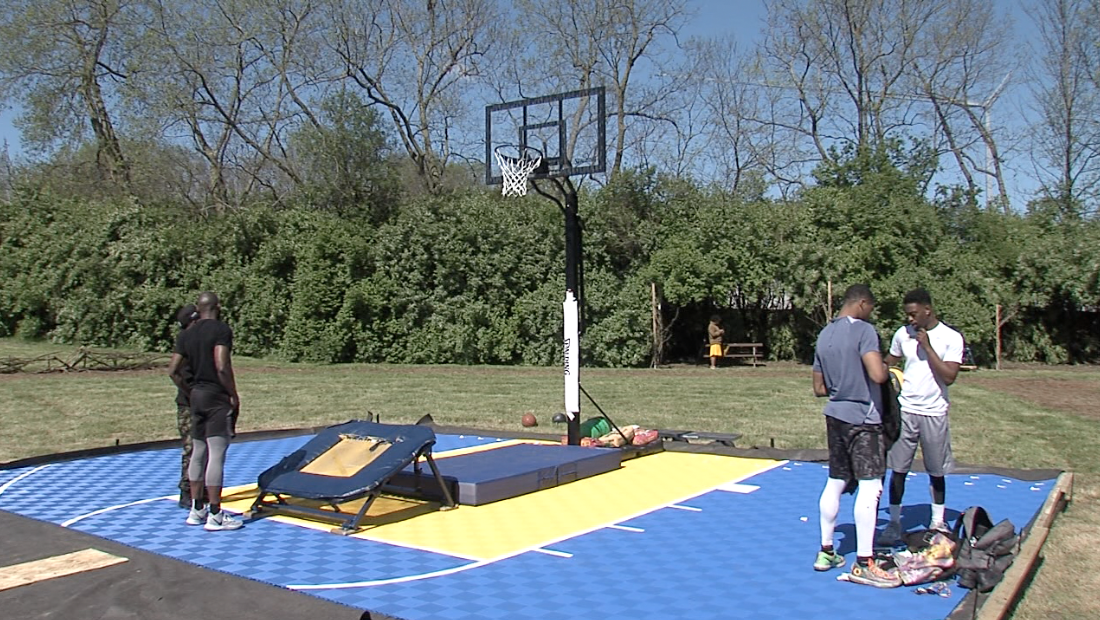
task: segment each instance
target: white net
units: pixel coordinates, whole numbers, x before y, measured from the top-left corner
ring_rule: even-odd
[[[502,181],[502,195],[507,196],[522,196],[527,194],[527,181],[529,176],[541,163],[541,154],[533,149],[513,149],[519,153],[519,157],[503,153],[504,147],[500,147],[494,150],[495,158],[501,171]]]

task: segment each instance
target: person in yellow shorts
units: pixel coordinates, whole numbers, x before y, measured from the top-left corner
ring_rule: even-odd
[[[710,364],[711,369],[717,368],[718,359],[723,356],[723,345],[724,330],[721,326],[721,317],[718,315],[712,315],[708,327],[708,337]]]

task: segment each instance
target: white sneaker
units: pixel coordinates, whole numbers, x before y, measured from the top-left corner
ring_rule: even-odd
[[[934,520],[930,522],[928,529],[932,531],[947,532],[951,531],[951,529],[946,522]]]
[[[202,525],[207,521],[209,513],[208,507],[204,506],[201,510],[197,510],[192,506],[189,511],[188,516],[185,521],[187,525]]]
[[[881,546],[893,546],[899,542],[902,538],[904,531],[899,521],[895,521],[891,520],[883,531],[876,540],[876,543]]]
[[[243,526],[243,522],[229,515],[223,509],[216,514],[209,514],[206,519],[204,529],[208,531],[227,531],[239,529]]]

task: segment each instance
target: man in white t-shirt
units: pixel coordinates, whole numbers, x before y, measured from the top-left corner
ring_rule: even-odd
[[[902,434],[887,454],[887,466],[892,472],[889,488],[890,522],[877,542],[891,545],[900,540],[904,532],[901,523],[901,505],[906,480],[919,443],[923,456],[924,467],[929,476],[932,499],[932,512],[929,529],[946,531],[945,512],[945,477],[954,467],[948,420],[949,408],[948,386],[956,380],[963,357],[964,340],[961,334],[938,320],[929,293],[923,289],[916,289],[906,294],[903,300],[903,308],[908,318],[908,324],[898,329],[893,337],[885,363],[891,366],[904,359],[904,378],[899,401],[902,413]]]

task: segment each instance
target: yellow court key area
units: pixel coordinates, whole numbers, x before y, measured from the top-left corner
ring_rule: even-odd
[[[429,551],[461,558],[482,561],[506,557],[541,547],[648,513],[774,468],[780,461],[701,454],[663,452],[626,461],[619,469],[555,487],[479,506],[464,505],[455,510],[437,512],[435,504],[400,499],[378,498],[363,521],[364,528],[353,537]],[[293,517],[277,516],[277,520],[327,532],[332,525]],[[229,510],[246,511],[255,493],[253,486],[252,493],[241,493],[237,501],[222,504]],[[357,501],[340,507],[345,512],[358,510]],[[247,491],[242,487],[231,491]]]

